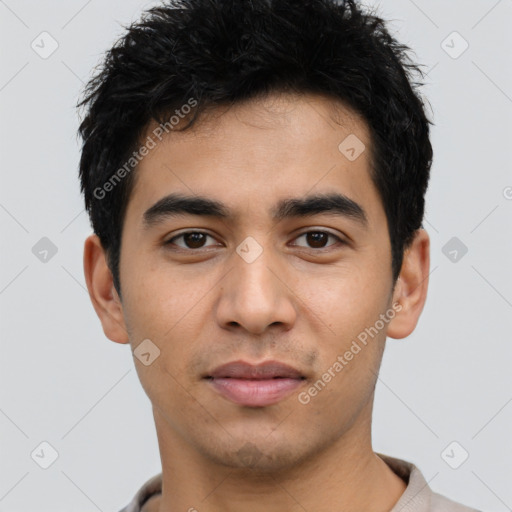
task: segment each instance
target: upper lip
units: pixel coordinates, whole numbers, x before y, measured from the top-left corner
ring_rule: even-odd
[[[276,361],[266,361],[259,364],[253,364],[243,361],[235,361],[219,366],[206,376],[206,378],[227,378],[250,379],[257,379],[261,380],[275,378],[304,378],[300,371],[286,364]]]

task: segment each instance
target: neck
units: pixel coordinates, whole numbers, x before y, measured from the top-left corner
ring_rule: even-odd
[[[329,512],[333,510],[364,510],[368,512],[390,511],[406,489],[406,485],[371,448],[371,404],[366,418],[359,417],[365,427],[355,424],[337,440],[306,459],[275,472],[251,469],[221,466],[196,450],[172,430],[164,418],[154,409],[154,413],[162,464],[162,494],[144,508],[145,512],[175,512],[179,511],[202,512],[273,512],[313,510],[317,512]]]

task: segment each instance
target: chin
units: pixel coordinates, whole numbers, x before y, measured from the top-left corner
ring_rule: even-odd
[[[204,445],[200,448],[204,455],[216,464],[234,470],[247,471],[253,476],[257,475],[262,476],[278,473],[294,468],[299,462],[317,453],[317,449],[307,450],[303,442],[292,443],[293,436],[286,437],[282,436],[276,439],[262,437],[258,439],[247,435],[236,439],[231,437],[216,445],[214,450],[212,444]]]

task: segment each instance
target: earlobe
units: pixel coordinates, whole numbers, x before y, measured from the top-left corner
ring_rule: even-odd
[[[84,259],[83,259],[85,279],[91,301],[96,312],[102,324],[103,330],[107,338],[118,343],[129,343],[129,338],[125,324],[123,311],[121,302],[113,284],[113,277],[107,263],[106,256],[98,236],[93,234],[86,239],[84,245]]]
[[[410,245],[404,253],[402,267],[393,294],[393,304],[399,303],[400,307],[396,315],[389,324],[387,333],[388,337],[397,339],[404,338],[412,333],[417,324],[425,303],[427,294],[430,262],[430,239],[425,229],[418,229]]]

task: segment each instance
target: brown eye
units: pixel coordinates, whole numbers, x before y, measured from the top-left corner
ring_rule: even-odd
[[[206,233],[197,231],[183,233],[170,239],[166,243],[166,245],[176,245],[179,247],[186,249],[199,249],[205,247],[205,243],[208,238],[214,238]],[[176,241],[182,239],[184,243],[176,243]]]
[[[202,247],[205,241],[206,237],[207,236],[203,233],[188,233],[183,236],[186,245],[187,245],[188,248],[198,248]]]
[[[322,249],[330,246],[335,244],[326,245],[330,237],[336,241],[334,242],[343,243],[341,239],[335,235],[329,232],[323,231],[309,231],[298,236],[297,239],[304,237],[307,245],[295,244],[301,247],[306,247],[316,249]]]
[[[311,232],[306,234],[306,239],[307,241],[310,245],[311,246],[315,248],[319,248],[324,247],[328,240],[328,236],[326,233],[320,232]]]

